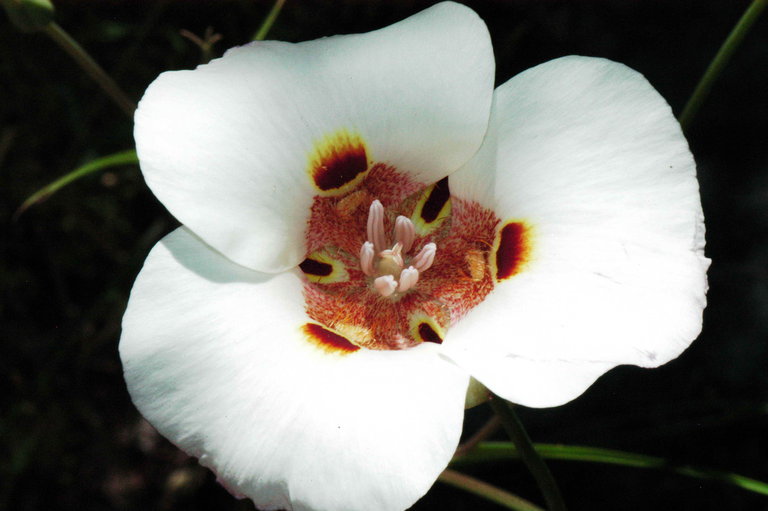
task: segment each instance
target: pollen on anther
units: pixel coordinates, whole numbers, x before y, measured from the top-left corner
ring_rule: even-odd
[[[306,338],[325,351],[331,353],[346,354],[354,352],[361,349],[346,338],[319,325],[314,323],[306,323],[302,328]]]
[[[335,209],[338,214],[343,217],[349,217],[356,214],[361,206],[365,204],[369,204],[372,200],[368,191],[366,190],[356,190],[340,199],[336,204]]]
[[[466,265],[466,270],[470,278],[474,281],[478,281],[482,280],[485,274],[486,262],[485,256],[483,251],[475,249],[468,250],[464,257]]]

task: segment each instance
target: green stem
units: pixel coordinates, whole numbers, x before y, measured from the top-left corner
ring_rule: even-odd
[[[535,479],[546,501],[550,511],[565,511],[565,505],[558,487],[546,464],[535,448],[522,424],[511,406],[501,398],[492,393],[490,403],[494,411],[499,417],[506,432],[518,450],[523,461]]]
[[[284,5],[286,0],[276,0],[268,14],[262,23],[262,24],[251,40],[258,41],[264,40],[274,24]]]
[[[734,473],[675,464],[663,458],[623,451],[594,447],[536,443],[535,448],[544,459],[589,462],[639,468],[666,470],[690,477],[720,481],[759,494],[768,495],[768,483]],[[481,463],[519,459],[521,455],[516,446],[509,442],[482,442],[474,450],[454,459],[451,465],[460,466]]]
[[[768,4],[768,0],[754,0],[734,27],[709,65],[696,87],[692,95],[686,104],[679,118],[683,131],[687,130],[692,120],[709,94],[713,85],[720,75],[732,56],[764,9]]]
[[[44,31],[49,36],[65,51],[73,58],[76,62],[126,114],[132,119],[136,106],[119,87],[112,79],[68,33],[56,23],[52,22],[45,27]]]
[[[544,511],[539,507],[528,501],[518,496],[462,473],[447,469],[438,477],[438,481],[474,494],[496,503],[508,509],[516,511]]]

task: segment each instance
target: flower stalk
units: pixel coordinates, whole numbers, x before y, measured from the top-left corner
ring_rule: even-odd
[[[253,37],[252,41],[260,41],[265,39],[280,13],[284,5],[286,0],[276,0],[260,27]]]
[[[500,419],[504,429],[518,450],[521,458],[535,479],[544,496],[549,511],[565,511],[566,509],[560,490],[546,464],[535,448],[521,422],[510,404],[491,392],[491,406]]]
[[[136,109],[136,104],[127,97],[127,96],[117,84],[95,60],[60,26],[56,22],[51,22],[43,29],[45,33],[76,61],[76,62],[101,88],[129,118],[133,119],[133,114]]]
[[[714,84],[753,25],[768,4],[768,0],[754,0],[734,27],[709,65],[684,108],[680,116],[679,121],[683,131],[687,131],[692,120],[709,94]]]

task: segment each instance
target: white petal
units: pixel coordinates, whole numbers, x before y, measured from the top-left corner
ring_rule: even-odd
[[[235,262],[260,271],[277,272],[297,265],[305,256],[304,235],[312,197],[318,193],[311,174],[312,159],[324,140],[348,137],[365,144],[364,161],[389,163],[423,183],[435,182],[465,163],[480,146],[490,111],[494,69],[492,49],[486,27],[473,11],[457,4],[442,3],[392,26],[368,34],[331,37],[303,43],[259,42],[231,50],[223,57],[193,71],[164,72],[147,90],[136,114],[135,135],[139,160],[148,185],[175,217],[210,244]]]
[[[169,439],[215,471],[232,490],[249,496],[260,509],[330,510],[403,510],[425,493],[448,462],[459,440],[468,376],[437,354],[438,346],[426,345],[405,351],[380,352],[361,350],[349,353],[325,352],[302,336],[300,327],[306,323],[301,279],[292,272],[274,275],[258,274],[230,262],[182,228],[162,240],[150,254],[134,286],[124,320],[120,351],[130,394],[142,414]]]
[[[451,356],[496,393],[530,407],[556,405],[576,397],[606,370],[621,363],[653,368],[678,356],[700,333],[709,260],[704,257],[704,227],[693,158],[668,105],[639,73],[619,64],[600,59],[565,57],[528,70],[496,89],[491,132],[486,143],[469,165],[450,178],[451,193],[492,207],[503,221],[524,222],[528,227],[529,257],[519,273],[499,283],[489,297],[448,333],[443,346]]]

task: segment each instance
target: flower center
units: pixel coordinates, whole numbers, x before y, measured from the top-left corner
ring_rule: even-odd
[[[372,278],[372,286],[382,296],[398,297],[415,286],[419,279],[420,274],[428,269],[434,261],[436,252],[436,243],[427,243],[414,257],[408,257],[408,253],[411,249],[416,236],[414,223],[408,218],[401,215],[396,218],[394,230],[394,245],[389,249],[383,249],[387,244],[384,223],[384,208],[379,200],[374,200],[370,205],[367,226],[367,240],[362,245],[360,251],[360,267],[364,274]]]
[[[304,288],[306,309],[311,319],[335,335],[347,339],[351,345],[369,349],[403,349],[425,342],[441,343],[448,329],[491,291],[495,280],[492,269],[494,245],[499,220],[493,212],[475,203],[450,196],[447,179],[425,188],[390,166],[374,164],[363,180],[352,190],[336,196],[317,195],[314,199],[306,231],[307,257],[300,266],[307,278]]]

